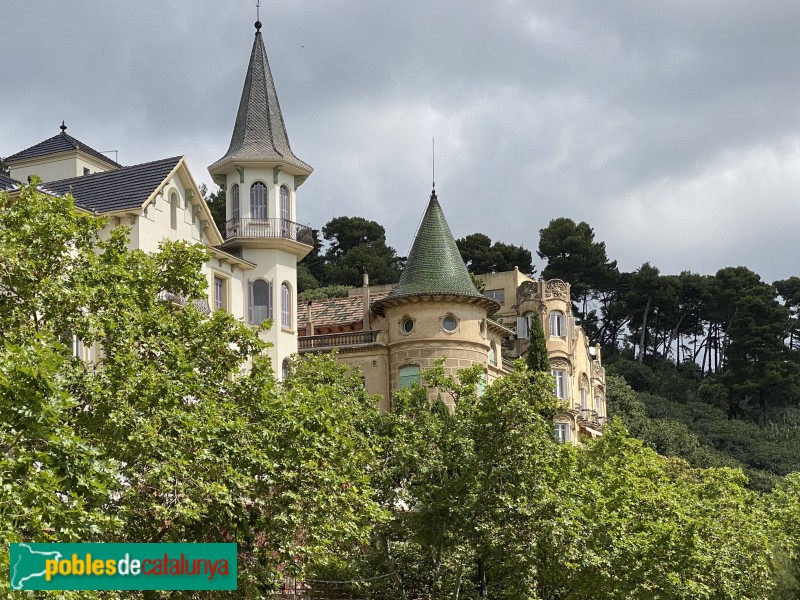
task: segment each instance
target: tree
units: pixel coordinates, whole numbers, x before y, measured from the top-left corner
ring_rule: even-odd
[[[532,264],[532,256],[530,251],[520,246],[498,242],[492,243],[489,237],[480,233],[475,233],[457,240],[456,243],[470,273],[479,274],[486,274],[496,272],[512,271],[516,266],[522,272],[529,275],[533,275],[535,270]]]
[[[526,357],[526,365],[531,372],[542,372],[549,373],[551,368],[548,356],[547,346],[541,319],[538,314],[534,314],[529,329],[529,342]]]
[[[402,269],[403,259],[397,257],[395,250],[386,244],[385,229],[377,222],[358,217],[337,217],[328,222],[322,229],[323,237],[329,245],[323,255],[311,255],[307,261],[309,270],[320,285],[342,285],[357,286],[361,284],[362,274],[366,271],[369,275],[371,284],[396,283]]]
[[[200,192],[204,200],[208,206],[217,227],[221,233],[225,234],[227,221],[226,210],[226,193],[224,189],[219,187],[216,192],[209,194],[207,187],[204,182],[200,187]]]
[[[8,166],[0,156],[0,175],[9,176],[10,174],[10,170]]]
[[[0,466],[2,502],[0,528],[6,538],[135,542],[236,541],[239,545],[239,590],[250,597],[268,594],[282,575],[297,575],[339,551],[365,542],[380,513],[368,475],[375,459],[374,429],[377,412],[375,400],[366,395],[359,377],[327,356],[298,362],[285,382],[278,385],[257,333],[222,310],[207,317],[190,305],[174,306],[163,292],[191,299],[207,298],[206,279],[200,268],[209,256],[203,247],[166,242],[156,254],[126,250],[127,230],[118,227],[99,237],[100,219],[75,212],[70,198],[48,198],[36,190],[36,183],[24,187],[14,203],[0,197],[0,325],[5,341],[0,372]],[[90,365],[70,356],[75,339],[87,345],[101,344],[103,357]]]
[[[617,273],[616,261],[609,261],[604,242],[594,242],[594,230],[585,221],[577,224],[571,219],[562,217],[552,220],[546,228],[540,230],[540,236],[537,254],[542,259],[547,260],[547,265],[542,273],[544,279],[561,279],[570,283],[573,301],[582,303],[581,315],[586,312],[586,305],[592,291],[605,290],[614,280]]]

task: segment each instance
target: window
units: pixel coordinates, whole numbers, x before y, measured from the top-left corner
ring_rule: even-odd
[[[550,336],[557,337],[566,337],[566,319],[564,313],[557,311],[550,312]]]
[[[289,220],[290,216],[289,203],[289,192],[286,186],[281,186],[280,191],[280,218],[284,220]]]
[[[489,364],[495,366],[497,363],[495,344],[494,343],[491,343],[489,350],[488,356]]]
[[[232,211],[231,218],[238,220],[240,217],[240,207],[239,188],[239,184],[234,184],[231,190],[232,207]]]
[[[458,323],[456,319],[451,315],[446,315],[442,320],[441,324],[443,329],[447,332],[453,332],[458,328]]]
[[[289,376],[290,370],[290,362],[289,358],[285,358],[282,362],[282,380],[286,380]]]
[[[291,329],[291,296],[288,284],[285,281],[281,286],[281,327],[287,329]]]
[[[72,355],[77,358],[84,359],[84,346],[82,340],[76,335],[72,335]]]
[[[556,438],[559,443],[566,443],[570,441],[570,427],[569,423],[555,423],[554,426],[555,434]]]
[[[273,286],[271,281],[267,282],[263,280],[256,280],[250,284],[250,323],[256,325],[261,324],[264,320],[273,318]]]
[[[528,339],[530,330],[533,324],[533,319],[537,317],[536,313],[530,312],[517,318],[517,339]]]
[[[170,225],[173,230],[177,230],[177,217],[178,199],[177,195],[174,191],[170,196]]]
[[[267,193],[266,186],[260,182],[256,182],[251,187],[250,193],[251,207],[251,217],[254,219],[267,219]]]
[[[554,393],[557,398],[564,399],[568,398],[567,389],[567,371],[562,369],[554,369],[550,372],[555,379],[555,386]]]
[[[420,381],[420,367],[416,365],[407,365],[400,368],[399,373],[399,385],[400,389],[406,388]]]
[[[581,416],[585,418],[587,417],[589,408],[587,398],[587,393],[586,389],[582,388],[580,390],[580,406]]]
[[[407,333],[407,334],[412,332],[414,327],[414,322],[411,318],[407,317],[402,321],[401,327],[402,327],[403,332]]]
[[[595,399],[595,408],[597,413],[597,417],[598,421],[603,418],[602,407],[602,397],[598,395]]]
[[[90,169],[86,167],[84,167],[83,170],[83,175],[85,176],[90,174]]]
[[[503,289],[496,289],[492,290],[485,290],[484,295],[489,298],[496,300],[499,304],[504,304],[504,300],[505,290]]]
[[[216,276],[215,275],[213,289],[214,293],[213,302],[214,310],[227,310],[227,290],[226,279]]]

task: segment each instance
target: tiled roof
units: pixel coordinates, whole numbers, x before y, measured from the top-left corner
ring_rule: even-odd
[[[9,177],[0,174],[0,191],[5,190],[10,190],[15,188],[21,184],[21,183]]]
[[[122,167],[120,165],[106,156],[62,131],[61,133],[4,159],[8,163],[26,159],[75,150],[79,150],[115,167]]]
[[[310,173],[313,169],[294,155],[290,146],[275,87],[264,46],[259,22],[258,24],[247,73],[229,149],[224,156],[209,167],[210,172],[228,160],[277,160],[299,168]]]
[[[43,190],[62,195],[69,193],[73,195],[78,206],[87,210],[100,213],[139,208],[173,170],[182,158],[179,156],[122,168],[113,171],[103,172],[46,183],[42,186]]]
[[[404,269],[397,285],[389,295],[389,298],[423,294],[451,294],[484,298],[474,285],[447,223],[435,192],[432,191],[426,212],[418,230]]]
[[[313,323],[315,327],[338,325],[346,325],[363,320],[363,297],[358,296],[340,297],[312,301],[312,311]],[[301,302],[297,309],[297,318],[298,325],[302,330],[308,319],[307,302]],[[371,301],[376,301],[385,297],[387,293],[371,294]]]

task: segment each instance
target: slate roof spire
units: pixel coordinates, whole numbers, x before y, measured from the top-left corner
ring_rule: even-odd
[[[427,208],[417,232],[404,269],[396,286],[387,297],[372,306],[380,314],[385,307],[404,297],[417,296],[459,296],[494,310],[500,307],[496,302],[482,295],[475,287],[448,225],[434,189],[430,196]]]
[[[212,173],[224,166],[237,161],[276,161],[292,167],[308,175],[314,170],[307,164],[295,156],[290,146],[263,40],[260,21],[255,22],[256,31],[249,64],[234,128],[229,148],[225,155],[208,168]]]

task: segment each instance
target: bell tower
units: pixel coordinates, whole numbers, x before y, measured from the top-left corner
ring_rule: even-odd
[[[296,157],[290,146],[261,32],[262,22],[255,21],[256,32],[230,145],[224,156],[208,167],[213,180],[226,192],[226,224],[222,232],[225,241],[222,248],[256,265],[248,274],[245,315],[250,324],[257,325],[270,318],[273,326],[261,336],[274,345],[269,350],[275,372],[282,378],[284,360],[297,351],[297,263],[311,251],[313,244],[311,228],[298,224],[297,209],[297,190],[312,172],[312,167]]]

